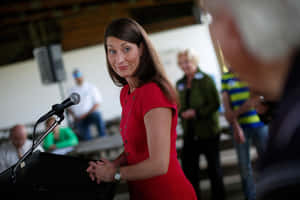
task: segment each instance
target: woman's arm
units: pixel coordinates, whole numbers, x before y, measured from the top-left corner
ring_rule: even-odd
[[[125,154],[125,152],[123,152],[113,161],[113,165],[116,167],[123,166],[127,164],[127,158]]]
[[[172,110],[169,108],[161,108],[155,108],[146,113],[144,117],[144,121],[146,129],[147,141],[148,148],[149,154],[149,158],[141,162],[134,165],[128,166],[124,166],[120,168],[121,180],[137,180],[149,178],[165,174],[168,171],[170,155],[171,128],[172,116]],[[113,162],[103,159],[103,162],[90,162],[90,165],[87,170],[92,180],[97,180],[98,184],[101,181],[109,182],[114,180],[114,176],[117,170],[117,166],[114,164],[120,163],[123,158],[123,153]]]
[[[53,132],[51,133],[45,137],[44,141],[43,142],[43,146],[42,144],[43,148],[47,151],[51,149],[49,149],[53,144],[54,146],[54,139]]]
[[[76,135],[71,128],[67,127],[66,128],[62,128],[59,130],[61,135],[62,134],[65,135],[64,140],[60,140],[55,144],[57,148],[62,148],[72,146],[74,146],[78,144],[78,139]]]
[[[146,160],[135,165],[122,167],[120,169],[122,179],[127,180],[134,180],[143,179],[165,174],[168,171],[170,155],[171,126],[172,116],[172,110],[169,108],[156,108],[149,111],[144,117],[144,121],[146,129],[148,150],[149,152],[149,158]]]

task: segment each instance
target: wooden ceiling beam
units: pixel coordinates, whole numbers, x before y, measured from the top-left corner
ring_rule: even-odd
[[[196,24],[196,19],[190,11],[193,0],[138,0],[134,1],[126,0],[55,0],[47,1],[41,0],[36,2],[43,2],[43,5],[34,5],[27,2],[20,3],[16,5],[10,4],[0,7],[0,28],[7,31],[0,32],[0,36],[4,42],[0,46],[0,50],[5,51],[11,57],[5,56],[0,60],[0,65],[3,65],[22,60],[32,57],[32,48],[37,46],[37,44],[49,44],[55,40],[61,42],[64,51],[91,46],[103,43],[105,27],[114,19],[122,17],[130,17],[134,18],[141,23],[148,33],[153,33],[189,25]],[[21,53],[15,51],[15,47],[18,43],[22,48]],[[19,38],[19,33],[25,37]],[[143,11],[138,9],[143,7]]]
[[[122,0],[62,0],[55,0],[47,1],[39,0],[41,1],[34,0],[36,1],[32,1],[28,1],[15,3],[5,4],[0,6],[0,12],[2,17],[5,17],[7,15],[14,14],[18,14],[26,12],[35,11],[47,11],[48,9],[52,10],[53,9],[57,9],[55,10],[62,8],[71,7],[82,4],[95,4],[99,5],[112,4],[119,4],[123,6],[126,5],[129,7],[134,8],[138,7],[160,5],[171,4],[175,4],[189,2],[193,2],[193,0],[164,0],[160,1],[146,0],[139,0],[134,2]]]
[[[109,0],[63,0],[59,0],[41,1],[43,0],[37,1],[33,1],[27,0],[29,1],[13,3],[15,2],[13,2],[9,4],[1,5],[0,10],[1,15],[7,14],[24,12],[33,11],[38,11],[44,9],[57,9],[60,7],[71,7],[75,5],[91,3],[95,3],[102,4],[109,2]]]
[[[174,19],[172,19],[160,22],[154,23],[152,24],[144,25],[145,30],[149,33],[153,33],[163,31],[168,30],[185,26],[196,24],[196,21],[195,17],[191,16],[187,16],[185,17],[181,17]]]
[[[66,29],[63,34],[64,36],[62,42],[62,46],[65,51],[72,50],[70,49],[82,48],[88,46],[90,46],[103,43],[105,27],[108,24],[104,24],[100,25],[99,23],[99,26],[86,26],[85,28],[81,28],[77,30],[71,31],[67,31]],[[168,30],[185,26],[196,24],[196,19],[193,17],[179,17],[181,18],[171,19],[166,21],[143,26],[148,33],[154,33],[156,32]]]
[[[32,21],[47,19],[53,19],[67,17],[71,15],[80,15],[82,10],[89,9],[91,6],[108,8],[113,6],[114,11],[110,8],[111,13],[116,13],[120,10],[127,10],[128,13],[130,9],[137,8],[141,8],[151,6],[155,6],[171,4],[175,4],[187,2],[191,2],[194,0],[166,0],[162,1],[144,0],[136,1],[135,3],[125,2],[112,3],[111,1],[99,0],[63,0],[65,1],[57,0],[53,0],[49,1],[42,1],[36,4],[42,4],[38,6],[33,6],[34,3],[30,1],[17,4],[2,6],[0,8],[1,17],[0,20],[0,27],[12,25],[16,25],[22,23],[28,23]],[[74,6],[78,5],[81,3],[93,3],[86,6],[80,6],[76,9]],[[25,11],[31,10],[35,7],[36,12],[30,13],[26,13]],[[102,9],[107,14],[108,18],[111,14],[106,12]],[[61,6],[71,6],[62,8]],[[48,7],[49,9],[44,10]],[[13,14],[13,12],[17,12]]]

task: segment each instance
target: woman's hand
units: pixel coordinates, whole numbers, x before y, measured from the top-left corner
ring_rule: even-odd
[[[97,161],[95,162],[93,161],[89,162],[89,166],[86,170],[90,177],[92,181],[94,181],[96,180],[98,184],[102,181],[105,182],[111,182],[114,180],[114,176],[117,170],[113,163],[108,160],[104,159],[101,159],[101,161]]]
[[[181,117],[184,119],[188,119],[195,118],[196,114],[196,111],[193,109],[189,109],[185,110],[183,113],[182,111]]]

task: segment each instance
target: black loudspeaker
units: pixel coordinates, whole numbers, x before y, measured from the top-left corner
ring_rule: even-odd
[[[49,84],[59,82],[66,80],[66,73],[64,67],[62,56],[61,45],[59,44],[51,44],[53,45],[44,46],[37,48],[33,49],[33,54],[38,64],[42,82],[44,84]]]

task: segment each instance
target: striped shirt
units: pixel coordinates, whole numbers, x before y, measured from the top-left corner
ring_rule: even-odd
[[[222,92],[228,92],[232,109],[236,110],[245,102],[250,98],[250,93],[247,84],[241,81],[231,72],[227,72],[222,75]],[[263,124],[260,119],[255,109],[251,107],[248,111],[242,114],[238,117],[238,121],[240,125],[244,128],[253,128],[262,126]]]

